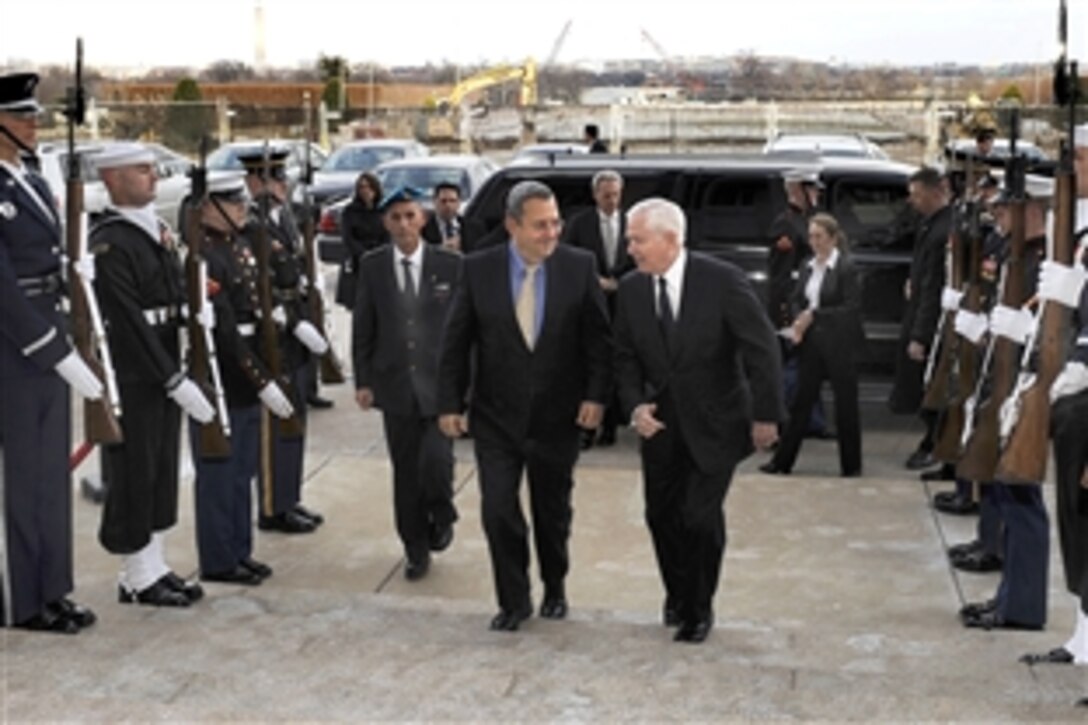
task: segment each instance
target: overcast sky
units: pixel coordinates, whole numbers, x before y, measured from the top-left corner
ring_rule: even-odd
[[[640,33],[645,28],[671,56],[730,55],[742,50],[835,62],[929,64],[944,61],[987,64],[1050,60],[1056,56],[1057,0],[634,0],[621,1],[551,0],[544,2],[469,0],[355,0],[263,0],[267,57],[270,65],[291,66],[312,62],[320,53],[345,55],[351,63],[376,61],[387,66],[449,61],[461,64],[545,59],[567,19],[574,22],[557,61],[565,63],[606,59],[658,57]],[[95,66],[202,66],[221,59],[255,62],[255,0],[0,0],[0,62],[69,63],[77,34],[84,36],[86,63]],[[1069,0],[1071,53],[1088,69],[1088,0]]]

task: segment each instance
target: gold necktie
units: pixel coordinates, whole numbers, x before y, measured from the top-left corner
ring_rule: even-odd
[[[535,292],[535,277],[540,265],[526,265],[523,279],[515,307],[516,317],[524,339],[528,348],[533,350],[535,342],[535,313],[536,309]]]

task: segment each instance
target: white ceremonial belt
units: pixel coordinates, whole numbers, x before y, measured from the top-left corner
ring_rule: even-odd
[[[256,335],[256,323],[239,323],[236,328],[239,334],[243,336],[252,336]]]

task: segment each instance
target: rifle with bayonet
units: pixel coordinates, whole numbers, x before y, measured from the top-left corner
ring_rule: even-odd
[[[1038,363],[1036,372],[1030,383],[1019,386],[1013,408],[1015,419],[997,467],[997,478],[1006,483],[1041,483],[1046,475],[1050,421],[1049,391],[1064,364],[1065,340],[1072,312],[1059,304],[1043,301],[1036,319],[1036,328],[1025,347],[1023,359],[1025,366],[1038,342]],[[1067,21],[1066,2],[1061,0],[1059,16],[1059,39],[1061,54],[1055,66],[1054,94],[1057,105],[1068,108],[1067,137],[1063,142],[1058,170],[1055,176],[1055,208],[1051,259],[1068,267],[1073,263],[1076,193],[1076,182],[1073,156],[1077,106],[1079,102],[1079,81],[1076,61],[1067,61]]]
[[[84,271],[91,260],[87,246],[87,215],[84,210],[83,183],[81,173],[81,159],[75,149],[75,127],[84,124],[86,105],[85,92],[82,81],[83,40],[77,38],[74,85],[67,90],[64,114],[67,120],[66,219],[66,245],[69,262],[69,293],[71,328],[75,347],[82,359],[103,383],[103,395],[100,400],[83,400],[85,438],[89,443],[112,444],[121,442],[123,437],[119,421],[121,414],[120,398],[104,327],[88,272]]]
[[[325,311],[323,291],[318,283],[318,264],[315,239],[315,225],[313,203],[310,191],[313,175],[311,160],[311,110],[308,92],[305,96],[305,161],[301,181],[303,205],[303,226],[302,233],[306,264],[307,292],[307,301],[311,323],[330,341],[327,350],[320,360],[320,372],[321,382],[325,384],[339,384],[345,382],[342,364],[335,352],[325,326]]]
[[[1014,388],[1016,372],[1017,343],[1005,337],[991,335],[979,387],[992,370],[990,392],[986,399],[974,409],[974,424],[964,444],[963,454],[957,466],[957,477],[974,481],[993,481],[1000,452],[1000,411]],[[1023,259],[1025,243],[1025,217],[1026,205],[1024,193],[1025,158],[1017,154],[1017,143],[1019,132],[1019,113],[1013,108],[1011,122],[1010,145],[1010,158],[1006,166],[1005,185],[1011,197],[1009,204],[1010,225],[1008,255],[1002,269],[1000,287],[1000,305],[1018,310],[1024,303]]]
[[[283,364],[274,312],[275,305],[272,288],[272,239],[268,230],[270,214],[269,194],[265,191],[257,201],[258,215],[255,231],[256,260],[258,267],[258,292],[260,312],[259,334],[260,338],[261,357],[269,368],[271,377],[291,403],[296,412],[289,418],[277,419],[281,436],[288,438],[302,437],[304,430],[303,424],[297,413],[300,407],[292,385],[284,378]],[[264,163],[263,174],[265,179],[270,178],[269,150],[267,142],[264,147]]]
[[[204,236],[201,221],[203,210],[207,200],[207,173],[205,161],[207,148],[207,138],[203,137],[200,148],[200,163],[190,170],[191,190],[185,217],[185,234],[188,244],[186,264],[189,352],[189,374],[216,408],[216,417],[200,426],[199,450],[202,457],[220,459],[230,457],[230,422],[215,348],[207,289],[207,266],[202,250]]]

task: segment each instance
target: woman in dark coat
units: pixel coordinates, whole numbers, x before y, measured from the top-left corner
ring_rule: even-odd
[[[814,256],[803,268],[793,296],[794,320],[789,330],[798,349],[799,361],[798,391],[791,408],[789,424],[772,460],[759,469],[767,473],[789,474],[798,455],[808,422],[809,412],[819,396],[823,380],[829,380],[833,391],[841,474],[846,478],[861,475],[861,441],[858,376],[856,366],[857,353],[864,347],[864,335],[860,314],[860,286],[857,271],[844,249],[844,238],[836,219],[827,213],[812,216],[808,228],[808,237]]]
[[[357,272],[361,258],[367,252],[388,243],[388,237],[377,208],[382,196],[381,184],[375,175],[365,171],[356,179],[354,198],[343,210],[341,218],[341,233],[345,251],[337,287],[336,302],[350,310],[354,308]]]

